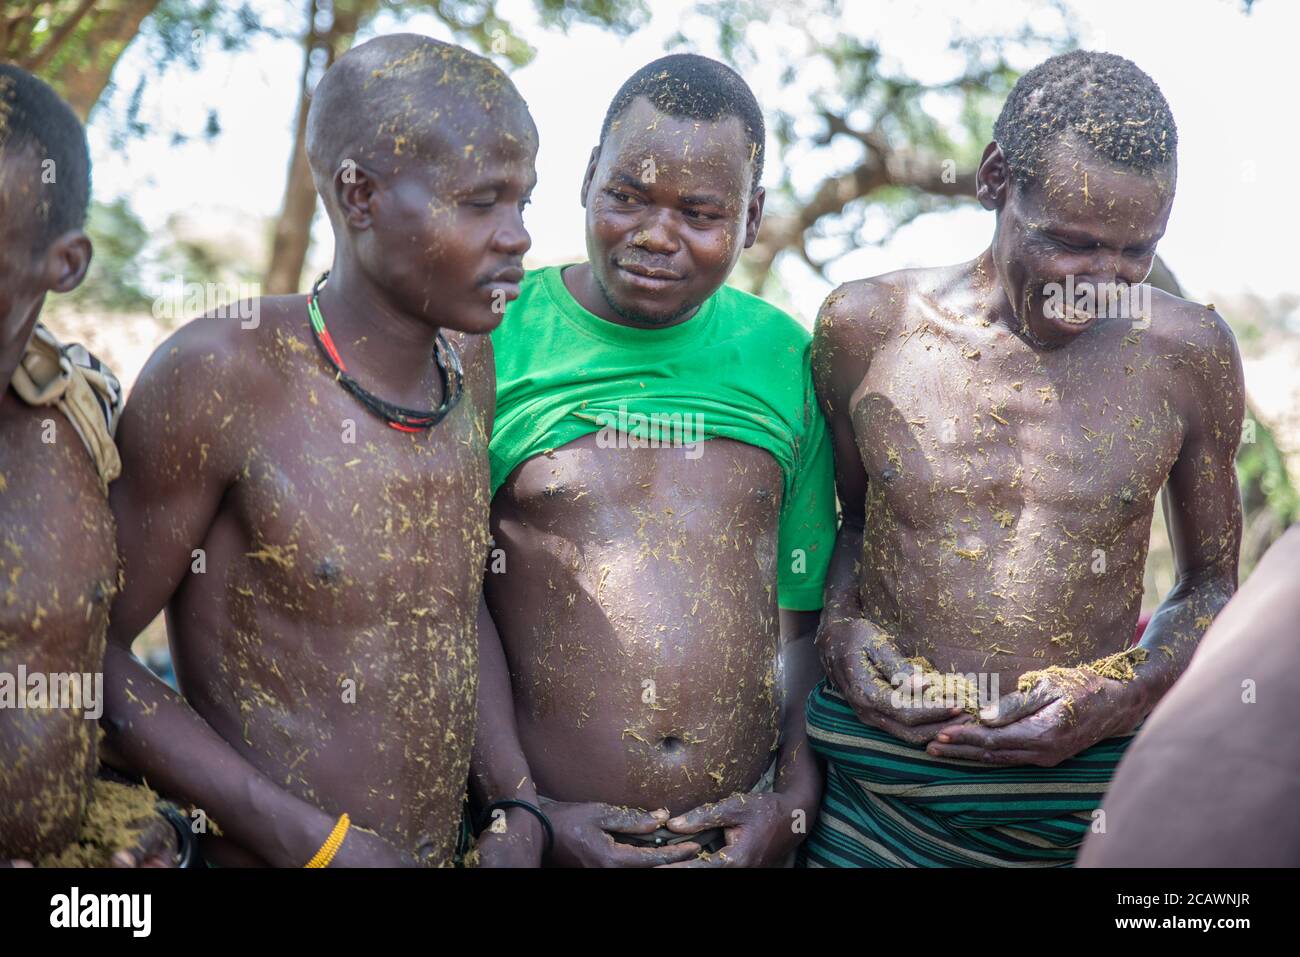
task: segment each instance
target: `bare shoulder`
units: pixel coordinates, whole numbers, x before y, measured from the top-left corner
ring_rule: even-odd
[[[1150,344],[1162,358],[1172,362],[1175,370],[1182,370],[1188,382],[1198,389],[1211,388],[1223,395],[1241,391],[1243,379],[1240,355],[1235,336],[1228,324],[1212,305],[1197,303],[1171,295],[1159,290],[1153,290],[1149,333],[1151,337]]]
[[[901,270],[894,272],[845,283],[834,290],[824,302],[819,313],[814,333],[828,345],[856,352],[887,336],[902,323],[907,312],[907,304],[927,270]]]
[[[932,270],[908,269],[845,283],[834,290],[823,303],[814,328],[812,361],[814,376],[823,405],[837,405],[846,409],[852,392],[864,378],[875,351],[905,325],[910,303],[919,289],[933,284]]]
[[[149,357],[132,391],[118,436],[126,465],[134,458],[186,454],[192,447],[204,449],[204,460],[219,443],[212,436],[228,433],[237,437],[241,432],[223,427],[251,408],[274,402],[283,390],[285,357],[297,353],[310,356],[311,346],[292,326],[297,317],[305,321],[304,296],[265,297],[253,302],[255,321],[209,315],[194,319],[170,335]]]
[[[495,386],[495,363],[490,335],[485,334],[479,335],[444,329],[444,335],[460,356],[466,389],[477,392],[484,385],[494,390]]]
[[[278,296],[253,300],[254,321],[246,321],[236,317],[207,315],[191,320],[169,336],[153,353],[140,374],[136,387],[155,385],[160,378],[207,369],[213,372],[236,371],[255,376],[265,368],[269,344],[283,340],[286,326],[298,313],[306,323],[305,300],[303,296]],[[177,383],[182,388],[199,388],[202,382]]]
[[[1224,319],[1212,306],[1190,301],[1153,289],[1146,347],[1158,365],[1167,370],[1174,397],[1187,422],[1199,421],[1216,441],[1234,445],[1240,435],[1240,426],[1245,410],[1244,376],[1240,354],[1234,333]]]

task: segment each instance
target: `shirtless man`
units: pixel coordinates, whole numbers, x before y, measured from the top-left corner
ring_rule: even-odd
[[[1131,733],[1186,666],[1201,636],[1235,589],[1241,515],[1234,463],[1243,411],[1242,372],[1232,333],[1213,309],[1142,287],[1169,217],[1176,178],[1176,128],[1157,85],[1129,60],[1082,50],[1053,58],[1021,77],[1005,105],[978,173],[978,200],[997,215],[993,242],[978,258],[953,267],[907,270],[849,284],[827,298],[815,331],[814,370],[820,400],[831,424],[844,519],[828,584],[826,619],[818,640],[829,681],[809,699],[809,737],[829,764],[821,821],[804,849],[812,865],[1069,864]],[[1127,649],[1139,613],[1152,512],[1161,487],[1179,576],[1136,651],[1100,662]],[[941,691],[948,671],[1002,690],[966,714],[962,702],[901,691]]]
[[[492,531],[500,560],[486,575],[486,594],[508,663],[484,664],[483,751],[512,745],[515,725],[555,834],[548,863],[569,866],[762,865],[783,863],[806,833],[818,802],[821,775],[804,744],[802,703],[820,674],[812,641],[835,528],[830,444],[812,393],[808,334],[783,312],[723,284],[743,249],[754,243],[762,211],[763,118],[750,90],[732,70],[700,56],[669,56],[640,69],[616,95],[584,176],[580,197],[587,212],[588,263],[531,272],[495,341],[499,414],[491,448],[493,479]]]
[[[523,100],[497,67],[463,49],[414,35],[391,35],[364,43],[339,58],[316,87],[308,120],[308,157],[336,239],[334,262],[311,311],[304,295],[260,299],[236,318],[195,320],[162,344],[139,377],[119,433],[127,477],[113,489],[126,582],[114,606],[106,678],[111,743],[154,787],[193,804],[219,827],[204,840],[204,853],[218,864],[306,865],[331,836],[344,836],[333,865],[445,864],[457,841],[475,721],[477,619],[488,534],[488,440],[493,406],[492,361],[487,337],[522,278],[521,258],[531,244],[520,217],[535,180],[536,132]],[[165,606],[181,698],[129,656],[130,640]]]
[[[47,293],[68,293],[82,283],[93,252],[83,228],[89,199],[90,160],[83,128],[70,107],[45,83],[16,66],[0,63],[0,863],[54,856],[78,839],[85,814],[101,786],[94,782],[98,761],[98,713],[103,704],[95,683],[102,670],[109,605],[117,584],[117,558],[106,490],[121,468],[111,435],[120,407],[120,392],[112,375],[82,349],[62,347],[38,321]],[[145,823],[136,846],[117,851],[114,864],[167,863],[178,837],[140,791]]]

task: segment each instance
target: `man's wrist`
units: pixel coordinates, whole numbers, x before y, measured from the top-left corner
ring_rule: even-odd
[[[821,772],[804,737],[797,747],[790,750],[794,757],[787,757],[784,750],[778,759],[777,772],[773,790],[794,807],[807,809],[817,807],[821,801],[823,782]]]
[[[546,832],[539,818],[525,809],[518,807],[512,807],[505,810],[507,832],[521,834],[538,843],[539,847],[544,847],[546,840]]]

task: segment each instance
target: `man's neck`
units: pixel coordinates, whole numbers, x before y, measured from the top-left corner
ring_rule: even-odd
[[[972,263],[972,286],[976,294],[982,319],[997,325],[1023,340],[1033,348],[1041,350],[1049,348],[1048,344],[1039,342],[1032,334],[1027,324],[1017,315],[1013,304],[1006,294],[1005,287],[997,270],[991,247],[989,247]]]
[[[399,312],[354,265],[336,258],[329,279],[320,294],[318,305],[327,328],[350,374],[365,388],[391,400],[393,393],[420,388],[434,363],[434,346],[439,329],[425,320]]]
[[[43,302],[43,297],[32,304],[23,315],[22,310],[13,310],[0,327],[5,330],[5,335],[0,341],[0,395],[7,391],[13,375],[21,361],[38,320]],[[12,336],[7,332],[13,330]]]

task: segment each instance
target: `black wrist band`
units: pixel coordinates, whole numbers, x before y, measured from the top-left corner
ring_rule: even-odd
[[[170,823],[177,834],[179,844],[177,869],[189,869],[199,866],[196,862],[196,842],[188,821],[176,806],[168,802],[160,801],[156,806],[159,813]]]
[[[554,832],[551,823],[545,813],[538,807],[528,802],[515,799],[493,801],[484,810],[480,817],[477,832],[481,834],[491,823],[492,812],[497,809],[503,809],[515,807],[525,810],[534,816],[542,824],[546,837],[545,854],[549,854],[554,846]]]

